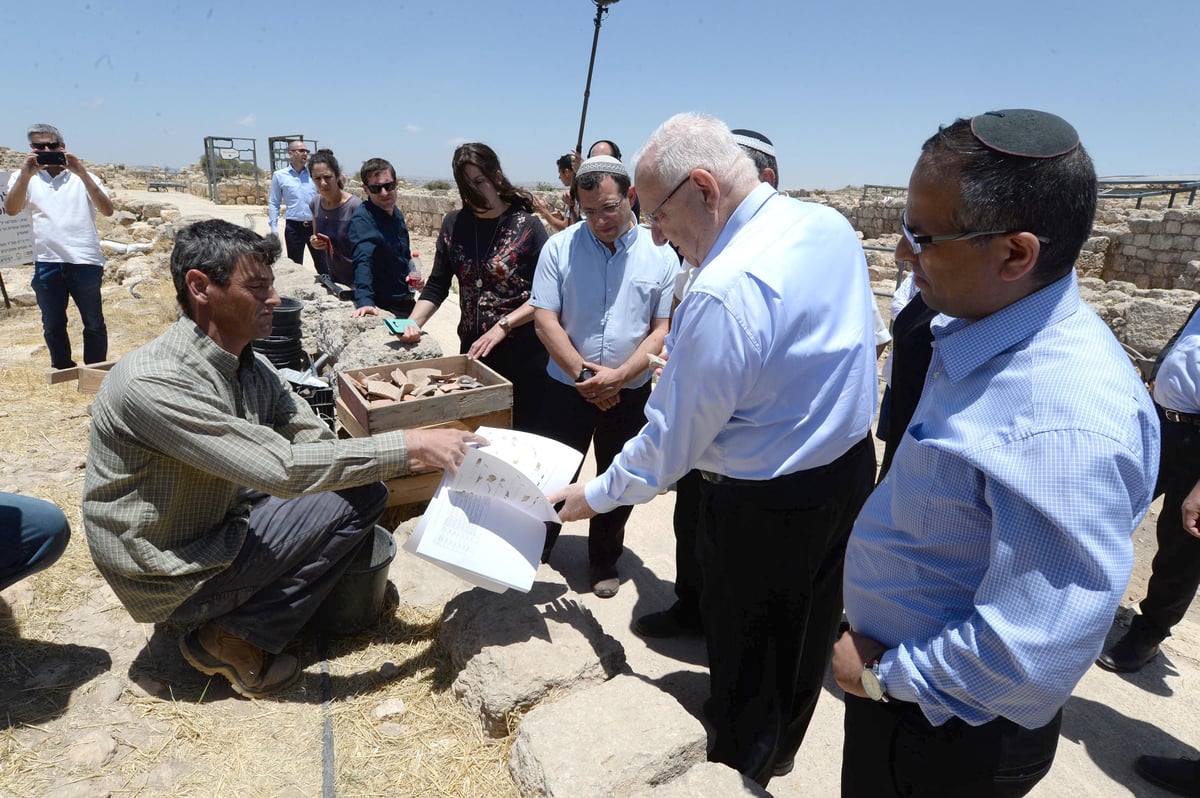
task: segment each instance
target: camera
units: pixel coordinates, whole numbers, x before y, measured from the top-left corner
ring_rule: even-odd
[[[43,165],[60,165],[64,166],[67,164],[66,153],[60,150],[43,150],[36,153],[36,159],[38,164]]]

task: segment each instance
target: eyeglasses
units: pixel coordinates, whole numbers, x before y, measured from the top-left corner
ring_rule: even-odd
[[[691,173],[689,172],[683,179],[656,207],[652,212],[647,215],[652,225],[659,226],[660,220],[660,213],[662,209],[667,203],[684,185],[690,181]]]
[[[605,218],[610,217],[618,213],[624,200],[612,203],[609,203],[594,211],[582,208],[580,210],[582,218]]]
[[[61,149],[63,146],[63,142],[54,142],[50,143],[31,143],[31,148],[36,151],[53,150]]]
[[[1010,230],[996,230],[941,234],[928,234],[916,235],[907,224],[906,217],[902,214],[901,221],[901,228],[903,234],[914,254],[921,254],[923,245],[934,243],[963,240],[987,236],[1008,234],[1022,231]],[[1037,235],[1038,240],[1044,244],[1049,243],[1049,239]]]
[[[396,188],[398,182],[394,180],[386,183],[376,184],[368,184],[364,187],[372,194],[379,194],[384,191],[391,192]]]
[[[306,149],[292,149],[288,151],[291,153],[297,153],[308,154],[310,150]]]

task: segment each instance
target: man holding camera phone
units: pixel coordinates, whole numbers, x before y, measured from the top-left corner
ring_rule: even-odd
[[[10,177],[4,207],[5,214],[16,215],[27,206],[31,212],[35,271],[32,284],[42,316],[43,332],[54,369],[75,368],[67,326],[67,298],[74,300],[83,324],[83,358],[85,363],[101,362],[107,358],[107,330],[103,314],[100,288],[105,267],[95,223],[95,213],[112,216],[113,205],[100,179],[85,169],[81,160],[66,150],[61,134],[52,125],[36,124],[27,130],[31,151],[18,171]]]

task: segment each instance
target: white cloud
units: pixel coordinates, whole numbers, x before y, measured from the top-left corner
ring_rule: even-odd
[[[90,109],[95,109],[101,107],[105,102],[105,98],[101,97],[98,97],[86,100],[81,103],[82,107]]]
[[[235,121],[234,124],[243,127],[250,127],[254,126],[256,119],[254,114],[249,114]]]
[[[422,130],[421,126],[416,124],[410,123],[405,125],[405,129],[410,133],[420,133]]]

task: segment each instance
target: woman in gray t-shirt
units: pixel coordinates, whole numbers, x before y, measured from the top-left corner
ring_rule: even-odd
[[[361,204],[361,200],[344,189],[345,182],[338,163],[330,149],[319,149],[307,163],[311,178],[318,188],[318,195],[310,202],[315,228],[310,242],[318,256],[317,270],[319,274],[327,274],[338,283],[349,286],[354,284],[353,248],[348,237],[348,226],[351,215]]]

